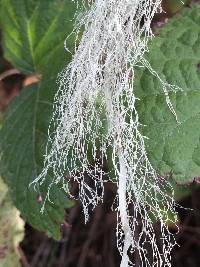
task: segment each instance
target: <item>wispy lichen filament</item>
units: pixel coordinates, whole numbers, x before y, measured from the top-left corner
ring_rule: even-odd
[[[53,173],[54,179],[51,185],[63,181],[63,187],[68,192],[65,176],[71,177],[79,183],[79,197],[83,204],[86,222],[89,216],[88,208],[96,206],[103,199],[104,175],[104,160],[108,157],[107,153],[108,147],[112,147],[112,162],[118,186],[118,225],[117,229],[118,247],[122,257],[121,267],[132,266],[129,256],[137,252],[141,260],[141,266],[155,266],[159,267],[170,266],[170,252],[174,244],[174,236],[169,232],[166,222],[168,218],[168,212],[175,214],[173,198],[168,195],[167,191],[173,191],[168,183],[160,179],[149,162],[145,147],[145,138],[140,131],[139,117],[135,105],[137,100],[134,90],[134,74],[135,66],[139,63],[148,68],[150,72],[160,80],[167,103],[172,113],[176,115],[168,95],[168,91],[177,89],[163,81],[144,58],[144,53],[148,51],[147,42],[152,37],[151,26],[152,19],[155,13],[161,11],[161,0],[97,0],[88,2],[90,7],[77,21],[75,29],[78,35],[84,26],[82,37],[71,62],[61,74],[59,80],[60,86],[55,98],[54,112],[50,129],[43,171],[35,181],[42,183],[48,173]],[[153,217],[161,222],[162,249],[157,246],[156,235],[153,226]],[[141,225],[137,240],[135,236],[139,220]],[[147,255],[150,246],[152,254],[152,262]],[[86,178],[93,182],[91,186],[87,183]],[[87,155],[92,154],[92,159]]]

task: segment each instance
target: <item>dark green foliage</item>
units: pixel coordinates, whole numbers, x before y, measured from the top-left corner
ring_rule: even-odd
[[[175,84],[183,89],[183,92],[170,93],[170,97],[175,109],[180,123],[176,122],[175,118],[167,106],[165,98],[163,94],[161,85],[156,77],[149,73],[146,69],[138,71],[135,81],[137,95],[140,99],[137,107],[139,114],[141,123],[146,126],[142,127],[143,132],[148,138],[146,144],[147,150],[150,160],[157,171],[162,175],[172,171],[174,179],[180,183],[190,183],[195,177],[200,175],[200,77],[200,72],[198,66],[200,62],[200,5],[195,5],[192,9],[187,8],[182,14],[175,17],[162,29],[157,34],[159,35],[153,41],[150,47],[150,51],[148,55],[148,59],[152,66],[160,75],[165,80],[171,84]]]
[[[41,204],[38,198],[38,193],[44,198],[47,192],[47,186],[52,177],[47,177],[47,181],[36,191],[29,185],[40,172],[43,165],[43,156],[47,139],[48,126],[52,115],[53,99],[57,86],[55,82],[57,75],[69,61],[69,55],[64,49],[63,44],[65,39],[72,30],[72,21],[76,7],[71,0],[31,0],[2,0],[0,14],[4,55],[16,68],[27,74],[42,74],[41,82],[23,89],[21,94],[14,99],[7,111],[0,134],[0,150],[1,159],[0,166],[1,174],[8,185],[15,204],[20,211],[24,219],[36,228],[45,232],[56,239],[60,239],[60,225],[64,219],[64,209],[72,204],[59,186],[54,186],[51,191],[51,199],[54,203],[47,202],[44,214],[40,213]],[[137,96],[141,99],[137,106],[141,121],[145,126],[140,129],[149,138],[146,142],[148,154],[153,165],[159,173],[164,174],[172,171],[176,180],[182,183],[187,183],[200,174],[200,145],[199,141],[200,135],[200,72],[197,66],[200,61],[200,7],[195,5],[193,9],[186,9],[184,13],[171,20],[170,24],[159,31],[159,35],[153,40],[149,55],[149,61],[164,79],[183,88],[184,92],[171,93],[170,97],[176,109],[180,124],[177,123],[166,104],[159,81],[146,70],[140,70],[136,73],[135,82]],[[73,48],[74,41],[72,36],[68,41],[68,45]]]
[[[1,11],[1,26],[3,30],[3,44],[5,57],[12,62],[16,68],[26,73],[38,74],[42,74],[42,81],[23,90],[21,94],[12,102],[6,114],[2,129],[0,135],[0,147],[2,155],[0,170],[2,175],[9,186],[11,194],[15,204],[22,214],[23,218],[36,228],[43,231],[57,239],[60,239],[60,225],[64,219],[64,208],[71,206],[72,204],[59,186],[52,188],[51,193],[51,199],[54,203],[47,202],[44,214],[40,212],[41,204],[37,200],[38,194],[33,187],[29,188],[29,184],[39,173],[43,165],[43,155],[45,151],[45,145],[47,138],[48,125],[52,115],[53,99],[57,86],[55,82],[58,73],[69,60],[69,55],[64,49],[64,41],[67,36],[73,29],[73,25],[72,21],[76,7],[69,0],[63,1],[46,0],[42,1],[10,0],[3,0]],[[40,193],[43,199],[46,195],[47,191],[47,183],[40,188]],[[73,41],[69,39],[72,48]]]

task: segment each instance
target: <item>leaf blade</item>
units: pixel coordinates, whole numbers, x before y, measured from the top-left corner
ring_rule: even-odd
[[[45,232],[56,239],[60,239],[61,235],[60,230],[60,225],[63,221],[65,216],[65,208],[71,207],[73,203],[69,200],[59,184],[51,190],[51,195],[54,201],[54,204],[47,202],[43,215],[40,211],[42,203],[38,202],[38,194],[44,199],[47,193],[49,184],[53,177],[47,177],[47,182],[36,192],[33,187],[28,186],[37,176],[40,172],[43,166],[43,156],[47,139],[48,126],[52,115],[53,102],[55,91],[57,86],[55,82],[58,71],[62,69],[70,57],[65,53],[63,45],[65,37],[72,31],[72,19],[76,9],[75,5],[68,1],[36,1],[12,0],[6,1],[2,1],[3,8],[0,12],[4,12],[6,8],[10,9],[10,13],[7,18],[5,15],[1,20],[1,25],[6,27],[3,29],[4,51],[8,59],[10,59],[15,66],[26,73],[38,72],[42,72],[42,81],[25,88],[21,91],[20,95],[13,100],[6,113],[0,133],[0,147],[1,155],[0,167],[1,173],[9,188],[13,200],[16,206],[20,211],[24,219],[37,229]],[[51,49],[51,44],[58,43],[58,47],[43,60],[45,53]],[[15,38],[19,43],[12,43],[8,34],[12,26],[17,26],[10,35]],[[47,35],[50,41],[46,43],[46,47],[41,47],[40,40],[45,43]],[[45,18],[45,24],[43,28],[39,29],[41,25],[41,18]],[[68,21],[67,27],[63,20],[65,19],[65,12],[68,15],[66,21]],[[59,29],[59,36],[53,32]],[[23,19],[18,16],[24,14]],[[30,51],[30,44],[33,51]],[[56,17],[53,22],[52,17]],[[25,46],[25,52],[22,50]],[[51,3],[53,7],[51,10]]]
[[[144,125],[141,129],[144,135],[150,138],[146,142],[146,147],[150,160],[155,168],[162,176],[172,171],[174,180],[180,183],[191,183],[195,177],[200,175],[200,167],[198,154],[200,151],[200,135],[199,131],[200,127],[200,109],[199,105],[200,97],[200,74],[197,67],[200,60],[200,54],[198,49],[200,42],[200,29],[196,22],[200,17],[200,5],[195,5],[190,9],[185,9],[182,15],[171,19],[170,23],[158,32],[159,36],[154,39],[151,45],[148,59],[153,67],[163,79],[170,83],[183,88],[183,92],[170,93],[170,98],[176,111],[180,124],[178,124],[167,106],[161,86],[155,77],[154,77],[146,70],[139,70],[136,74],[138,78],[135,83],[137,95],[140,99],[137,104],[137,108],[140,118],[140,122]]]

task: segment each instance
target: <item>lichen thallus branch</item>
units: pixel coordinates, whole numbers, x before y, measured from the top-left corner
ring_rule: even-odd
[[[43,183],[48,175],[53,174],[54,178],[50,185],[46,199],[49,198],[50,189],[54,184],[63,182],[63,188],[69,193],[68,184],[65,179],[66,174],[79,183],[79,197],[82,202],[86,221],[88,220],[88,206],[95,206],[103,200],[104,174],[103,169],[104,159],[111,160],[118,187],[118,198],[117,202],[118,224],[117,229],[118,247],[122,256],[121,267],[134,266],[130,259],[131,254],[137,253],[141,260],[141,266],[149,267],[155,266],[159,267],[170,266],[170,252],[175,243],[173,235],[169,231],[166,222],[170,220],[168,211],[176,217],[174,207],[173,192],[172,188],[168,182],[160,179],[154,170],[148,158],[145,147],[145,139],[140,130],[139,116],[135,107],[135,103],[140,100],[135,96],[134,83],[134,72],[136,65],[141,65],[147,69],[160,80],[166,99],[167,104],[176,118],[176,113],[169,98],[168,91],[180,89],[163,81],[144,57],[144,53],[148,51],[147,42],[153,36],[150,25],[155,13],[161,11],[161,0],[95,0],[87,2],[88,6],[82,15],[77,17],[74,31],[78,36],[84,27],[81,40],[70,63],[59,76],[59,88],[55,98],[53,117],[49,129],[49,137],[46,150],[43,170],[33,183],[37,185]],[[160,220],[162,249],[157,245],[156,236],[153,226],[153,220]],[[90,187],[85,179],[86,173],[95,186]],[[138,221],[140,221],[141,229],[135,238],[138,227]],[[112,158],[108,154],[108,148],[112,148]],[[97,160],[97,151],[101,153],[101,160]],[[149,247],[152,252],[152,257],[148,257]],[[134,208],[130,214],[130,206]],[[95,163],[91,165],[91,158]]]

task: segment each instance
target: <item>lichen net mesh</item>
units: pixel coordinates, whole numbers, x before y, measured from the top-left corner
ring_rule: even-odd
[[[118,219],[117,234],[118,240],[117,245],[122,256],[121,267],[134,266],[130,259],[131,254],[137,253],[141,259],[141,266],[170,266],[170,252],[175,243],[174,237],[168,229],[166,222],[170,220],[168,214],[174,214],[174,221],[176,216],[174,205],[172,189],[169,183],[158,177],[148,158],[145,147],[145,139],[140,130],[140,120],[135,106],[137,100],[134,90],[134,72],[136,64],[148,68],[150,72],[160,80],[167,103],[172,113],[176,116],[168,95],[168,91],[178,89],[163,81],[144,57],[144,53],[148,51],[148,40],[152,38],[151,23],[155,13],[161,11],[161,0],[94,0],[92,1],[83,1],[84,11],[77,18],[74,30],[78,39],[81,32],[82,36],[78,44],[72,60],[59,76],[59,88],[55,98],[53,117],[50,126],[43,171],[35,180],[36,184],[42,184],[49,173],[53,174],[54,178],[49,186],[49,192],[46,199],[49,198],[50,189],[53,184],[62,182],[64,188],[69,195],[69,185],[66,181],[66,176],[79,183],[79,198],[82,202],[86,221],[88,220],[90,207],[94,208],[99,202],[103,200],[105,176],[109,176],[104,167],[106,160],[112,160],[113,169],[116,177],[115,181],[118,187],[116,205]],[[160,221],[161,238],[158,246],[153,225],[154,219]],[[148,257],[150,247],[152,256]],[[111,158],[107,153],[111,149]],[[92,182],[92,186],[88,183],[88,179]]]

